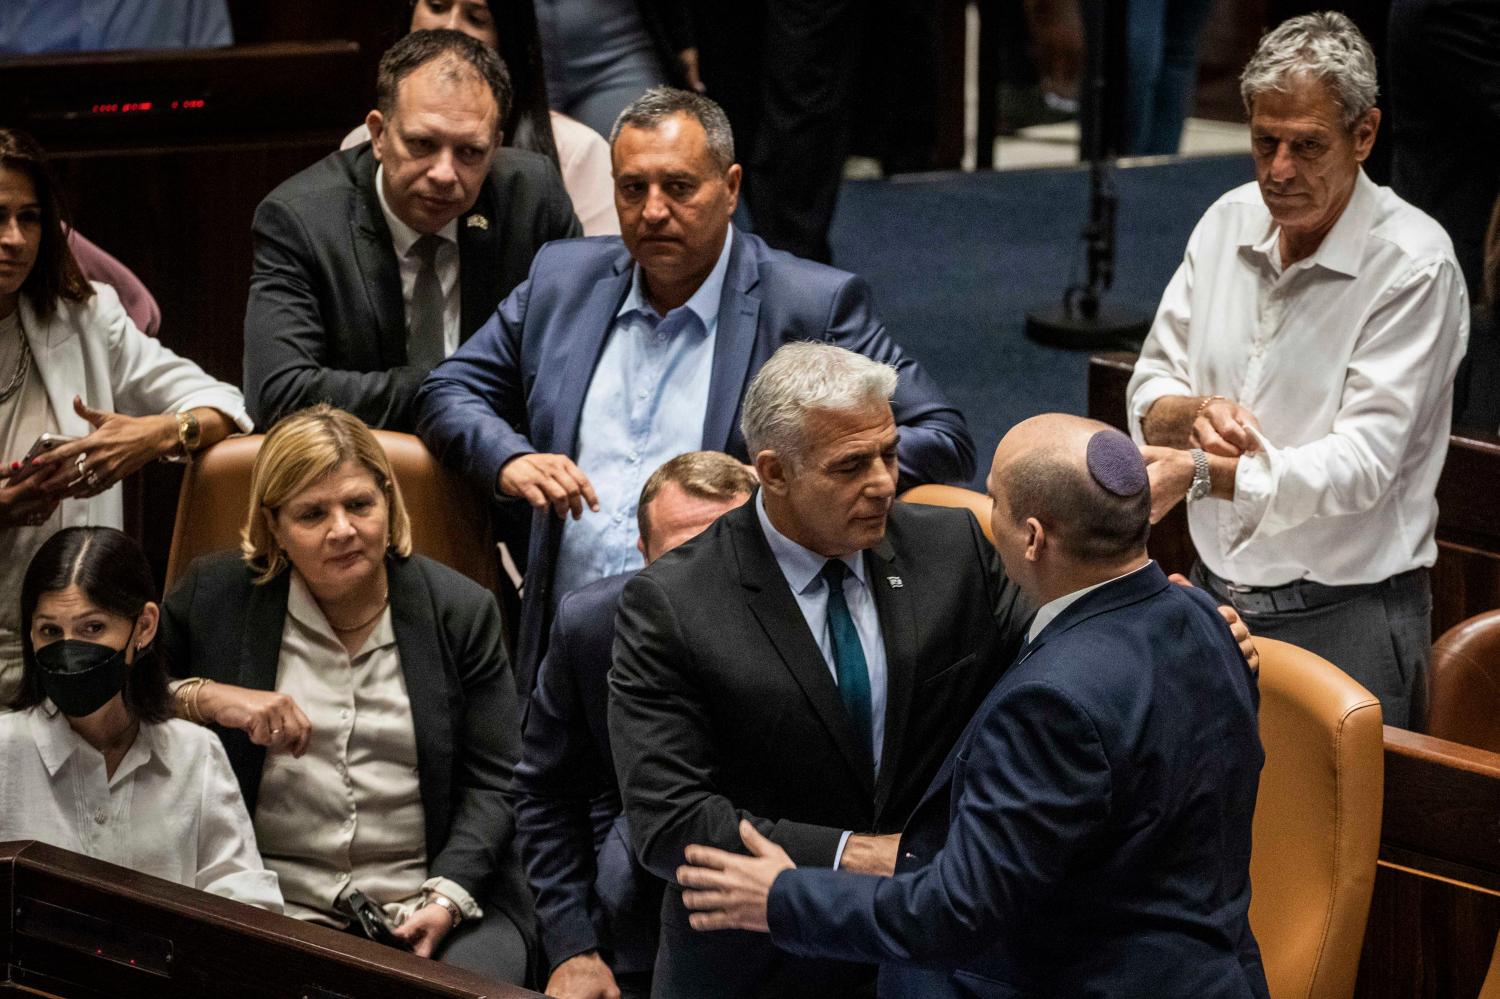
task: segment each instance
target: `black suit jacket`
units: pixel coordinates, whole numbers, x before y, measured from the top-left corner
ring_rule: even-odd
[[[521,761],[515,777],[518,841],[535,897],[543,944],[551,967],[588,950],[603,950],[616,973],[649,971],[654,964],[662,883],[638,864],[630,847],[607,731],[608,676],[619,596],[633,572],[604,578],[565,595],[560,602],[548,646],[524,720]]]
[[[410,432],[416,423],[412,400],[427,370],[407,366],[405,313],[399,267],[374,185],[377,163],[368,143],[330,155],[282,183],[259,204],[253,221],[254,263],[244,331],[244,385],[249,412],[262,429],[289,412],[324,400],[351,412],[371,426]],[[458,220],[460,264],[461,339],[467,339],[526,275],[537,250],[549,240],[582,235],[557,169],[544,156],[503,146],[472,209]]]
[[[491,594],[461,574],[420,555],[388,559],[390,608],[414,725],[429,871],[460,883],[484,908],[499,907],[530,941],[535,935],[534,911],[514,846],[515,817],[506,798],[518,753],[517,701],[499,613]],[[260,690],[275,690],[290,580],[289,572],[257,587],[237,552],[226,552],[197,559],[162,604],[161,645],[174,673]],[[217,729],[253,817],[266,753],[240,730]],[[313,717],[314,727],[328,722]]]
[[[885,741],[878,780],[869,748],[859,742],[841,704],[837,687],[770,548],[752,502],[723,516],[703,534],[660,559],[629,582],[623,592],[610,682],[609,727],[624,803],[637,853],[649,870],[670,882],[689,842],[742,850],[737,820],[749,817],[801,866],[832,866],[842,832],[899,832],[972,713],[1018,649],[1030,611],[999,567],[974,518],[968,512],[895,504],[882,542],[865,553],[889,666]],[[762,934],[693,932],[674,885],[662,907],[663,941],[656,974],[664,995],[843,995],[861,976],[860,968],[779,955]]]

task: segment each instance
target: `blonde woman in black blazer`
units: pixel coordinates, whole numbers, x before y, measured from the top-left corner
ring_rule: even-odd
[[[366,892],[396,924],[396,936],[413,951],[519,984],[524,980],[535,933],[533,908],[514,850],[514,814],[505,797],[518,754],[519,734],[515,689],[497,608],[489,591],[441,564],[411,552],[409,521],[384,451],[362,422],[322,404],[288,417],[268,433],[252,472],[251,503],[240,551],[197,560],[163,604],[163,646],[182,682],[177,689],[178,713],[216,726],[239,781],[268,866],[282,874],[290,914],[331,925],[345,924],[342,901],[351,887]]]

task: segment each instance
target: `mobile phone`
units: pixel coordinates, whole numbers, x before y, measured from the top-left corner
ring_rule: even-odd
[[[350,889],[344,897],[339,901],[345,911],[352,915],[356,923],[365,936],[374,941],[408,951],[408,946],[395,935],[393,925],[380,907],[359,889]]]
[[[70,443],[80,439],[79,437],[48,433],[41,433],[36,439],[21,461],[21,467],[15,470],[10,476],[11,482],[18,482],[26,478],[36,470],[32,463],[33,459],[51,451],[64,444]]]

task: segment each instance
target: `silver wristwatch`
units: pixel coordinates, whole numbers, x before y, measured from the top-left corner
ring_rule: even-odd
[[[1187,493],[1187,500],[1194,501],[1209,495],[1211,484],[1209,462],[1204,451],[1198,448],[1194,448],[1189,451],[1194,467],[1194,476]]]

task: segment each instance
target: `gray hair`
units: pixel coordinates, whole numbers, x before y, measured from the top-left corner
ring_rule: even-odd
[[[1247,113],[1253,113],[1253,99],[1264,92],[1284,90],[1293,77],[1308,76],[1320,79],[1329,87],[1341,108],[1344,128],[1349,129],[1375,105],[1378,90],[1374,54],[1368,42],[1346,15],[1331,10],[1290,18],[1264,36],[1240,77],[1241,94]]]
[[[735,161],[734,139],[729,121],[723,110],[715,101],[698,93],[665,86],[655,86],[621,110],[610,132],[609,139],[612,148],[624,126],[652,130],[674,114],[686,114],[695,119],[705,131],[709,155],[717,168],[725,172]]]
[[[797,466],[814,443],[806,438],[806,417],[813,410],[844,412],[870,405],[888,405],[899,379],[895,368],[829,343],[806,341],[785,344],[774,353],[753,379],[745,395],[740,427],[752,460],[760,451],[772,450],[785,462]]]

